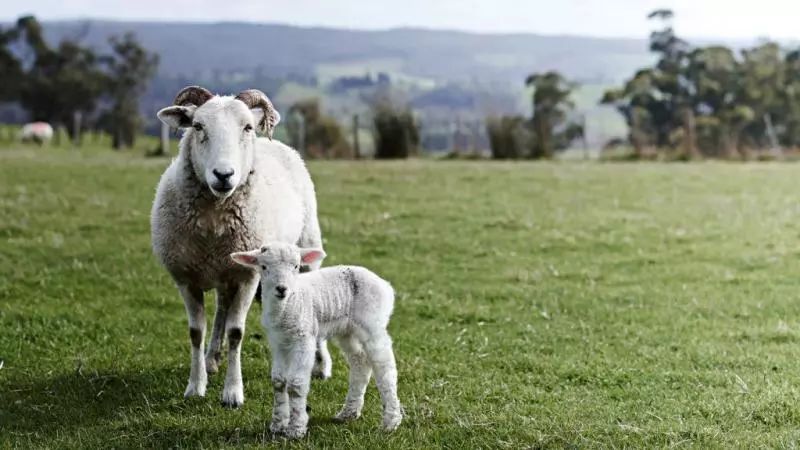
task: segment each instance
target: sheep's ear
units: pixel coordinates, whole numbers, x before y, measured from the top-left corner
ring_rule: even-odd
[[[258,124],[258,129],[270,139],[271,139],[275,128],[279,123],[281,119],[280,113],[274,108],[267,111],[260,107],[256,108],[252,108],[251,111],[254,117],[255,123]],[[269,118],[264,116],[269,113]]]
[[[323,249],[317,248],[309,248],[300,250],[302,263],[307,265],[322,261],[325,258],[326,254]]]
[[[259,267],[257,255],[260,252],[256,251],[252,251],[250,252],[237,252],[230,255],[233,260],[237,263],[245,266],[252,267]]]
[[[185,106],[172,106],[161,109],[157,114],[157,117],[164,123],[173,128],[186,128],[191,126],[193,115],[197,107],[193,105],[189,105]]]

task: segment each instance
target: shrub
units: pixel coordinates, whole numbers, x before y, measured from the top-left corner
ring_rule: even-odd
[[[410,110],[398,110],[389,103],[382,103],[374,108],[373,115],[375,150],[375,159],[407,158],[418,153],[420,138],[418,127]]]

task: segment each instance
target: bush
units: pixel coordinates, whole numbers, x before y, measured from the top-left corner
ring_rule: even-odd
[[[410,110],[401,111],[386,103],[376,107],[373,112],[374,137],[375,145],[375,159],[382,159],[406,158],[410,156],[418,154],[420,139],[418,127]]]
[[[530,157],[532,144],[532,134],[527,126],[524,118],[520,116],[505,116],[498,118],[490,118],[487,123],[487,133],[489,138],[492,156],[495,159],[517,159]]]
[[[289,119],[287,123],[291,144],[309,158],[352,158],[354,154],[353,149],[345,137],[345,133],[339,123],[332,117],[322,114],[318,99],[300,101],[289,109]],[[304,133],[302,141],[300,134],[301,130],[299,121],[293,119],[298,115],[302,116]]]

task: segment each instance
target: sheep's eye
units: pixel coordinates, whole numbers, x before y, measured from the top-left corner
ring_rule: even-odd
[[[296,265],[294,266],[295,270],[299,270],[300,266],[298,265]]]
[[[194,123],[193,126],[194,129],[198,131],[201,131],[203,129],[203,125],[199,123]]]
[[[245,124],[244,130],[245,132],[249,132],[253,130],[253,126],[251,124],[247,124],[246,126]]]
[[[261,265],[262,270],[265,271],[267,270],[267,267],[265,265]]]

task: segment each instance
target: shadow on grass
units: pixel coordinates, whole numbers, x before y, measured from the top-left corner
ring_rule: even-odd
[[[153,407],[151,402],[164,406],[167,390],[173,398],[179,393],[173,391],[185,377],[185,370],[177,367],[169,369],[143,370],[139,372],[99,371],[76,371],[72,373],[61,374],[41,379],[30,379],[15,377],[0,381],[0,428],[15,434],[43,437],[63,431],[92,426],[118,419],[133,408],[146,410]],[[175,386],[165,386],[164,379],[176,381]]]
[[[111,446],[157,448],[192,446],[200,442],[218,445],[266,444],[284,441],[281,437],[272,436],[268,429],[270,409],[266,404],[263,411],[232,411],[222,408],[211,391],[205,399],[182,399],[183,384],[187,375],[185,368],[140,369],[135,372],[106,370],[65,373],[36,379],[20,376],[0,380],[0,448],[4,442],[28,445],[58,446],[65,442],[104,442]],[[314,417],[313,412],[309,426],[332,426],[334,422],[330,417]],[[213,384],[220,384],[223,378],[215,377]]]

